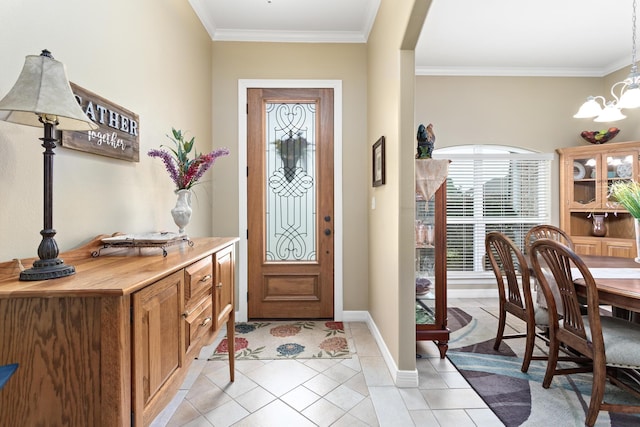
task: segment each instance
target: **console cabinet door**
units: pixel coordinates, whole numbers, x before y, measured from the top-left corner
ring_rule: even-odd
[[[215,276],[215,284],[213,293],[214,307],[214,311],[213,315],[215,323],[214,330],[218,330],[227,320],[234,309],[235,264],[234,255],[234,248],[233,245],[219,251],[214,254]]]
[[[133,384],[132,396],[133,400],[133,408],[137,420],[143,419],[143,424],[135,425],[147,425],[150,421],[145,414],[155,412],[153,406],[153,399],[163,386],[182,366],[184,359],[182,319],[181,315],[184,307],[184,270],[180,270],[133,294],[132,350],[133,354],[132,380]]]

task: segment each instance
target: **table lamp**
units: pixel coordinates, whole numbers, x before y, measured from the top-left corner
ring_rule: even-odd
[[[52,223],[53,163],[54,150],[56,143],[55,130],[92,130],[98,127],[83,112],[72,91],[67,78],[64,65],[54,59],[49,51],[43,50],[41,54],[27,56],[21,73],[12,89],[0,102],[0,120],[31,126],[44,127],[44,137],[40,139],[44,148],[44,229],[40,232],[42,240],[38,248],[38,259],[34,262],[32,267],[21,272],[19,280],[24,281],[39,281],[69,276],[75,274],[75,267],[66,264],[58,256],[59,252],[57,244],[54,239],[56,233]]]

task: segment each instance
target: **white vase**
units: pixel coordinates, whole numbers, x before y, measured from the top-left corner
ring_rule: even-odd
[[[176,191],[177,197],[176,205],[171,211],[171,213],[175,223],[178,227],[181,235],[185,233],[185,228],[188,224],[190,220],[192,214],[191,201],[191,190],[183,189]]]
[[[636,245],[637,257],[636,255],[635,261],[640,263],[640,219],[636,218],[634,218],[635,228],[635,237]]]

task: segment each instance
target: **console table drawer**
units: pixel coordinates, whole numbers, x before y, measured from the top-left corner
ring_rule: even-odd
[[[196,262],[185,269],[185,302],[188,306],[190,300],[198,296],[212,287],[213,279],[212,257],[208,256]]]
[[[188,353],[195,348],[199,348],[198,343],[203,337],[208,336],[212,330],[213,324],[213,306],[210,293],[206,298],[204,298],[194,311],[189,314],[185,319],[185,352]]]

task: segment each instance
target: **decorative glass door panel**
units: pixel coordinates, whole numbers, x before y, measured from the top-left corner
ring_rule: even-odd
[[[421,197],[416,197],[416,248],[415,252],[416,256],[416,321],[417,324],[435,324],[436,319],[434,310],[436,295],[436,278],[434,273],[436,248],[435,247],[435,224],[434,215],[435,209],[434,196],[428,202]]]
[[[316,119],[315,104],[291,103],[266,103],[266,177],[265,182],[266,208],[264,221],[266,225],[266,241],[264,259],[268,261],[306,262],[316,261],[317,247],[317,237],[316,186],[315,125]]]
[[[571,199],[571,204],[575,207],[587,207],[595,205],[598,201],[596,191],[596,182],[601,179],[599,175],[600,171],[596,167],[597,163],[595,158],[573,158],[573,185]]]
[[[621,206],[614,200],[610,198],[610,189],[612,184],[617,181],[630,181],[634,175],[633,155],[624,153],[612,153],[605,156],[607,187],[606,185],[607,193],[604,195],[605,199],[605,208],[617,209]]]

